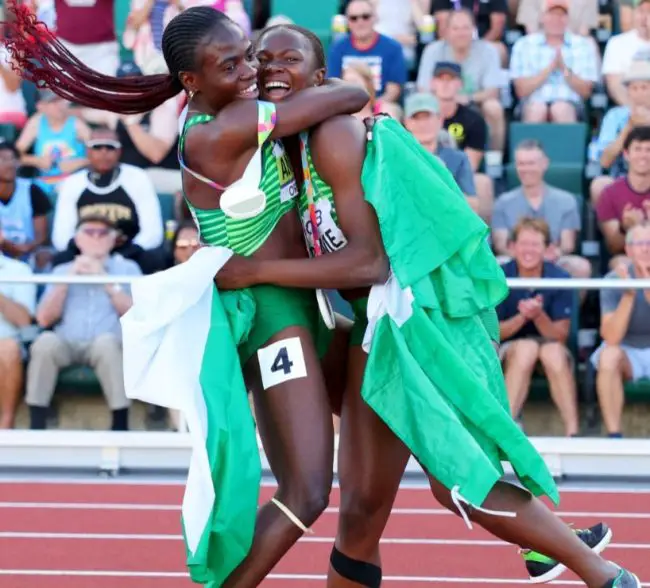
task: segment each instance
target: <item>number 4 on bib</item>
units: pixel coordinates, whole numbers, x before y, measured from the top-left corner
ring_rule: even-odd
[[[271,372],[277,372],[282,370],[286,376],[291,373],[291,367],[293,366],[293,362],[289,359],[288,352],[286,347],[282,347],[279,351],[271,367]]]
[[[266,347],[259,349],[257,353],[262,383],[265,390],[287,381],[307,376],[306,366],[303,351],[299,337],[293,337],[276,342]]]

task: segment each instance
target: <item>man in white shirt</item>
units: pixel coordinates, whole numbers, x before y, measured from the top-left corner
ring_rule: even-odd
[[[624,74],[628,71],[635,56],[639,53],[650,52],[650,0],[639,0],[634,11],[634,29],[611,37],[606,46],[603,58],[602,72],[606,82],[608,93],[617,104],[623,105],[627,103],[628,96],[623,80]]]
[[[16,412],[23,386],[24,374],[23,362],[24,352],[20,331],[30,325],[35,311],[36,299],[36,285],[32,283],[0,283],[0,429],[6,429],[13,428]],[[26,263],[6,257],[0,254],[0,276],[7,277],[31,277],[32,271]]]

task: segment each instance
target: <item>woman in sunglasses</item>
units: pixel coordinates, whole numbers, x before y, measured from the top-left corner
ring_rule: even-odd
[[[258,101],[257,63],[252,46],[241,29],[223,14],[207,7],[190,8],[174,18],[163,32],[162,49],[170,74],[119,79],[101,75],[80,63],[23,7],[11,1],[10,8],[16,15],[8,47],[19,63],[21,74],[84,106],[126,114],[146,112],[181,92],[188,93],[188,106],[181,122],[179,149],[185,196],[204,243],[260,259],[306,257],[305,245],[296,213],[297,189],[293,173],[279,138],[297,133],[336,114],[358,112],[369,99],[364,90],[338,82],[310,89],[281,105]],[[222,317],[226,307],[232,338],[238,342],[239,361],[256,404],[256,418],[265,451],[279,486],[276,495],[256,514],[258,488],[227,486],[221,472],[210,477],[218,501],[209,508],[204,532],[188,553],[188,563],[193,580],[218,586],[244,588],[257,586],[326,507],[331,489],[333,457],[333,429],[330,405],[319,362],[322,353],[321,322],[313,290],[263,285],[220,295],[222,306],[213,306],[211,317]],[[205,351],[199,380],[208,433],[203,450],[212,469],[230,464],[227,474],[255,471],[251,451],[259,458],[250,413],[235,424],[229,418],[231,407],[222,405],[218,396],[229,394],[242,375],[218,371],[222,356]],[[230,447],[227,452],[220,444],[221,425],[231,425],[245,435],[246,447]],[[208,336],[223,337],[224,325],[221,321]],[[368,275],[369,283],[382,280],[380,267],[375,276]],[[243,319],[253,311],[251,324]],[[205,388],[209,380],[217,388]],[[230,523],[224,532],[221,521]]]

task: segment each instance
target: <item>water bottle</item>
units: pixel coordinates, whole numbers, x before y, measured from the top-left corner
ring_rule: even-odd
[[[173,241],[178,225],[177,221],[171,219],[166,221],[165,226],[165,239],[170,243]]]
[[[431,15],[423,15],[422,22],[419,30],[420,36],[420,40],[422,44],[428,44],[434,41],[435,37],[435,32],[436,28],[435,23],[435,18]]]

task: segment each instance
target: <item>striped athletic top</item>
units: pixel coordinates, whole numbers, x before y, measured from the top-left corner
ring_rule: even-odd
[[[266,195],[266,206],[260,214],[251,218],[241,219],[228,217],[221,209],[201,209],[194,206],[185,198],[199,233],[202,242],[209,245],[227,247],[239,255],[250,256],[265,242],[283,215],[295,207],[298,190],[290,161],[280,141],[268,141],[275,124],[275,108],[273,104],[259,101],[258,145],[261,150],[262,171],[260,184],[250,189],[260,188]],[[188,118],[183,128],[179,142],[179,159],[184,169],[199,179],[218,189],[227,190],[210,180],[188,169],[181,160],[187,133],[193,126],[213,121],[213,116],[198,113]],[[249,165],[255,165],[255,156]]]
[[[301,137],[301,147],[303,158],[303,168],[307,164],[308,170],[303,169],[303,175],[310,178],[313,186],[315,211],[320,246],[322,253],[338,251],[347,245],[347,241],[339,225],[338,217],[336,212],[333,193],[331,187],[323,181],[314,167],[309,148],[307,134],[303,133]],[[298,203],[300,217],[310,256],[314,256],[315,252],[311,219],[308,208],[309,204],[308,193],[308,182],[304,180]]]

